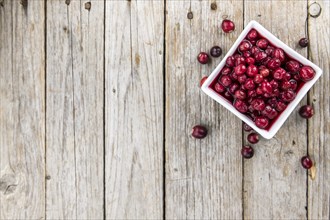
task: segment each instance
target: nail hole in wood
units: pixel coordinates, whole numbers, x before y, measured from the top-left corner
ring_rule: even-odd
[[[113,89],[112,92],[115,93],[116,93],[116,89]]]
[[[217,5],[216,2],[212,2],[211,5],[211,10],[216,10],[217,9]]]
[[[193,19],[193,13],[192,12],[188,12],[187,17],[189,19]]]
[[[65,4],[68,5],[70,4],[70,0],[65,0]]]
[[[51,178],[50,174],[49,176],[48,174],[46,177],[46,180],[50,180]]]
[[[320,16],[322,9],[319,3],[315,2],[311,4],[308,8],[308,12],[311,17],[316,18]]]
[[[91,2],[86,2],[85,4],[85,8],[86,10],[90,10],[91,8]]]
[[[297,144],[296,143],[293,139],[292,144],[293,145]]]
[[[20,4],[25,8],[26,6],[27,8],[28,0],[20,0]]]

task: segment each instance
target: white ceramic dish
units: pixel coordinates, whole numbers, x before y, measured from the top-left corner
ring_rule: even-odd
[[[322,70],[320,68],[285,44],[272,34],[256,21],[251,21],[245,28],[240,35],[236,41],[217,67],[213,71],[204,83],[202,89],[205,93],[229,110],[246,123],[262,136],[267,139],[271,139],[278,131],[294,109],[309,90],[315,83],[322,74]],[[297,94],[296,98],[292,101],[271,126],[268,130],[261,129],[256,126],[252,120],[243,114],[236,110],[234,106],[227,100],[209,87],[216,77],[218,77],[220,71],[225,65],[225,63],[228,57],[234,54],[239,44],[245,37],[251,29],[257,30],[260,34],[271,42],[275,46],[284,50],[286,54],[287,54],[304,65],[310,66],[314,69],[316,73],[314,77],[311,81],[306,82],[300,89]]]

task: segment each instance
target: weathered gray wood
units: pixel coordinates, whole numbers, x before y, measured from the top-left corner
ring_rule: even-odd
[[[215,45],[221,46],[225,55],[242,29],[243,22],[242,17],[243,1],[216,1],[217,11],[212,11],[210,6],[213,1],[167,1],[166,30],[166,198],[166,218],[171,219],[238,219],[242,218],[242,161],[239,153],[242,142],[241,122],[235,116],[200,91],[199,82],[203,75],[209,75],[212,70],[221,60],[224,55],[217,59],[213,58],[209,65],[202,65],[198,63],[196,57],[200,51],[208,52],[211,47]],[[191,137],[191,128],[197,124],[203,124],[209,127],[209,134],[204,140],[196,140]],[[236,23],[236,31],[230,34],[223,34],[219,28],[222,18],[225,14]],[[194,18],[188,19],[187,12],[192,12]]]
[[[306,120],[301,118],[297,113],[298,107],[297,107],[273,139],[269,140],[262,140],[254,146],[255,151],[255,155],[252,159],[244,161],[244,218],[249,219],[303,219],[307,217],[306,208],[306,173],[300,164],[300,158],[307,153],[307,145]],[[245,1],[245,25],[251,20],[257,20],[276,36],[291,47],[306,57],[307,53],[307,49],[301,49],[297,44],[298,40],[305,36],[306,1],[261,1],[257,4],[253,1]],[[306,103],[306,97],[300,104]]]
[[[2,2],[2,6],[0,6],[0,219],[43,219],[45,216],[45,210],[44,206],[45,198],[45,169],[44,167],[45,145],[45,35],[44,28],[45,24],[44,1],[30,1],[28,5],[24,7],[17,1],[6,0]]]
[[[164,105],[163,92],[163,66],[164,6],[162,1],[106,1],[106,33],[105,37],[106,49],[105,54],[106,64],[105,68],[106,100],[106,134],[106,167],[105,171],[106,175],[106,219],[161,219],[163,215],[163,110]]]
[[[330,137],[330,112],[329,108],[330,98],[330,80],[329,76],[330,68],[329,60],[330,56],[330,44],[329,40],[330,36],[330,30],[329,26],[330,20],[330,2],[326,0],[322,1],[317,1],[320,5],[322,9],[321,15],[316,18],[309,17],[309,31],[310,47],[309,58],[323,69],[323,75],[311,90],[309,96],[309,101],[314,107],[314,116],[308,120],[308,150],[310,155],[316,164],[316,169],[317,171],[315,180],[308,179],[308,219],[330,219],[330,153],[329,149]],[[309,1],[310,5],[315,1]]]
[[[47,175],[51,179],[47,180],[46,215],[48,219],[99,219],[103,218],[103,125],[103,84],[104,72],[103,68],[104,44],[104,2],[97,0],[91,1],[91,9],[86,11],[84,1],[71,1],[69,5],[62,1],[47,1],[47,157],[46,161]]]

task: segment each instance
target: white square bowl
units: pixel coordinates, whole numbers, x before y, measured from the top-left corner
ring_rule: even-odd
[[[322,74],[322,70],[317,66],[313,63],[295,51],[277,38],[256,21],[250,21],[228,52],[217,67],[213,71],[207,79],[202,86],[202,91],[203,91],[212,98],[233,113],[266,139],[271,139],[278,131],[294,109],[309,90],[315,83]],[[265,38],[269,40],[275,47],[283,49],[285,53],[302,64],[312,67],[315,71],[315,75],[313,79],[307,82],[301,87],[296,96],[294,100],[290,102],[285,110],[281,112],[279,117],[275,121],[268,130],[258,128],[255,124],[250,118],[236,110],[234,106],[230,102],[210,88],[210,84],[219,76],[219,73],[225,65],[225,63],[228,57],[234,54],[240,43],[244,39],[251,29],[254,29],[258,32]]]

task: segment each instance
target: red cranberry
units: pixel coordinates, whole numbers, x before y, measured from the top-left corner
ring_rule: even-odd
[[[223,93],[223,96],[230,101],[233,101],[233,97],[229,91],[225,91],[227,92]]]
[[[300,69],[299,74],[299,75],[301,79],[302,80],[306,82],[309,81],[314,78],[315,72],[310,66],[304,66]]]
[[[226,89],[223,85],[217,82],[214,86],[215,91],[219,93],[223,93]]]
[[[285,74],[284,73],[282,77],[284,81],[289,81],[291,78],[291,74],[287,72]]]
[[[274,58],[270,59],[270,60],[267,65],[268,68],[274,70],[278,68],[279,66],[280,68],[281,62],[278,58]]]
[[[294,74],[293,77],[293,79],[297,81],[301,81],[301,79],[299,75],[300,74]]]
[[[217,57],[221,56],[222,52],[222,49],[218,46],[213,46],[210,51],[211,56],[216,57]]]
[[[283,90],[287,90],[291,88],[291,85],[289,81],[282,81],[281,85],[281,89]]]
[[[245,58],[241,56],[240,56],[236,58],[235,59],[235,66],[237,66],[241,64],[245,64]]]
[[[252,144],[254,144],[258,143],[259,139],[259,135],[255,133],[251,133],[247,136],[247,140]]]
[[[239,47],[239,50],[242,52],[250,50],[252,46],[250,42],[246,40],[244,40],[240,43]]]
[[[261,88],[264,93],[270,93],[268,94],[272,93],[272,87],[270,83],[266,81],[263,81],[261,84]]]
[[[307,119],[310,118],[314,115],[314,110],[312,106],[308,105],[306,105],[302,106],[299,110],[299,112],[300,116]]]
[[[234,70],[230,75],[230,76],[233,81],[238,80],[238,76]]]
[[[251,52],[249,51],[244,51],[243,53],[243,57],[247,58],[251,56]]]
[[[271,95],[273,96],[271,97],[278,97],[280,95],[280,91],[277,87],[276,89],[274,89]]]
[[[308,169],[309,169],[313,166],[313,162],[309,156],[305,156],[301,158],[301,163],[303,167],[303,168]]]
[[[228,87],[232,82],[231,78],[227,75],[225,75],[221,77],[220,80],[220,81],[223,86]]]
[[[197,58],[198,60],[201,64],[205,64],[208,63],[209,59],[209,55],[208,54],[204,52],[200,52]]]
[[[238,53],[237,53],[233,55],[236,60],[239,56],[240,57],[242,56]]]
[[[277,111],[280,112],[284,111],[287,106],[284,102],[278,101],[275,108],[276,108]]]
[[[203,83],[205,82],[208,77],[206,76],[205,76],[201,79],[200,83],[200,87],[202,87]]]
[[[252,79],[250,78],[248,79],[247,79],[244,85],[244,86],[247,90],[251,90],[255,88],[255,85]]]
[[[264,110],[265,106],[266,106],[264,100],[257,98],[258,99],[254,99],[251,103],[251,107],[255,110],[260,111]]]
[[[257,94],[255,90],[248,90],[247,95],[248,97],[252,98],[257,96]]]
[[[262,89],[260,88],[262,87],[258,87],[256,90],[257,95],[262,95],[264,93]]]
[[[192,134],[193,137],[198,139],[202,139],[206,137],[208,132],[207,128],[201,125],[197,125],[193,127]]]
[[[236,99],[234,103],[234,106],[239,112],[244,113],[248,111],[248,107],[246,103],[244,101],[237,99]]]
[[[223,75],[227,75],[231,73],[232,72],[231,68],[227,67],[225,67],[221,70],[221,74]]]
[[[241,75],[237,77],[237,79],[239,83],[244,84],[246,81],[247,77],[244,73],[244,75]]]
[[[235,26],[234,22],[233,22],[230,20],[225,19],[225,20],[222,21],[222,26],[221,24],[222,29],[225,33],[229,33],[235,30]]]
[[[296,90],[298,85],[297,86],[297,81],[293,79],[292,78],[289,82],[290,84],[290,88],[295,91]]]
[[[267,54],[265,52],[261,51],[262,52],[257,52],[255,55],[255,59],[258,63],[259,62],[263,60],[267,57]]]
[[[254,78],[255,79],[253,79],[256,84],[257,84],[261,83],[264,79],[264,78],[261,74],[257,74]]]
[[[226,61],[226,66],[229,67],[234,67],[235,65],[235,58],[233,56],[229,56]]]
[[[254,47],[256,44],[256,40],[250,40],[250,42]]]
[[[241,149],[241,153],[242,155],[245,159],[249,159],[253,157],[254,153],[254,151],[252,147],[248,145],[246,145]]]
[[[253,55],[261,51],[258,47],[254,46],[252,46],[251,50],[250,50]]]
[[[300,66],[298,62],[293,60],[290,61],[286,63],[286,67],[287,71],[292,72],[297,72],[299,70]]]
[[[285,73],[286,75],[286,71],[282,68],[280,67],[276,69],[273,73],[273,78],[277,80],[282,80],[284,75]]]
[[[283,50],[279,48],[276,48],[273,52],[273,56],[274,58],[278,58],[281,62],[284,62],[285,58],[285,54]]]
[[[263,115],[269,118],[270,119],[274,119],[278,114],[276,110],[269,105],[266,105],[265,109],[262,111],[262,115]]]
[[[278,87],[279,85],[277,81],[273,79],[274,80],[272,80],[269,82],[271,85],[273,89],[279,88]]]
[[[247,69],[245,65],[243,64],[238,64],[240,65],[236,66],[234,70],[237,75],[240,76],[238,75],[243,75],[246,71]]]
[[[270,99],[266,102],[272,107],[275,108],[278,101],[277,101],[276,97],[274,97]]]
[[[256,126],[263,129],[267,127],[269,123],[269,120],[264,116],[258,116],[255,118],[255,122]]]
[[[232,94],[234,94],[240,87],[241,86],[237,83],[232,83],[234,84],[230,84],[232,85],[230,86],[228,91]]]
[[[310,41],[306,38],[301,38],[299,41],[299,45],[302,47],[307,47],[309,42]]]
[[[274,48],[275,47],[269,46],[265,49],[265,53],[269,56],[271,56],[273,54]]]
[[[266,57],[262,62],[263,66],[264,64],[266,67],[271,59],[271,57]]]
[[[260,75],[262,75],[265,79],[270,73],[269,69],[265,68],[261,69],[259,69],[259,71]]]
[[[243,125],[243,127],[244,131],[249,132],[253,130],[251,127],[244,122]]]
[[[247,39],[252,40],[256,40],[258,38],[258,34],[256,30],[252,29],[247,35]]]
[[[246,59],[246,63],[249,65],[251,65],[255,63],[255,59],[251,57],[247,57]]]
[[[246,72],[249,77],[253,77],[257,75],[258,73],[258,68],[254,65],[249,65],[247,68],[247,72]]]
[[[268,43],[269,43],[267,39],[261,38],[263,39],[261,39],[256,42],[256,46],[260,48],[261,49],[266,49],[268,45]]]
[[[296,96],[296,94],[293,90],[289,89],[289,90],[284,91],[279,95],[282,97],[280,97],[283,101],[287,102],[291,102]]]
[[[242,90],[238,90],[234,93],[236,94],[234,95],[236,99],[244,100],[246,97],[246,93]]]

